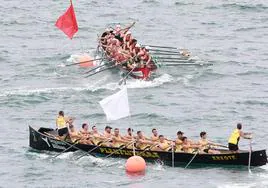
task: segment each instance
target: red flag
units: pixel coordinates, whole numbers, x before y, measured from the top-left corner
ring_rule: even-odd
[[[64,14],[59,17],[55,25],[56,26],[61,30],[71,39],[72,39],[74,34],[78,31],[78,25],[77,23],[75,14],[72,2],[71,0],[71,4],[70,6]]]

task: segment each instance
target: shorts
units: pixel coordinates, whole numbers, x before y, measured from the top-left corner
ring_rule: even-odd
[[[239,150],[238,145],[232,144],[233,143],[228,143],[228,147],[230,151],[238,151]]]
[[[62,136],[68,133],[68,128],[66,127],[64,128],[58,129],[58,135],[61,136]]]

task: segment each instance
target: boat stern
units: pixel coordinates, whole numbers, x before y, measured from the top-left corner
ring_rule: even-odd
[[[251,155],[251,166],[259,166],[266,165],[267,163],[267,157],[266,150],[260,150],[258,151],[253,151]]]

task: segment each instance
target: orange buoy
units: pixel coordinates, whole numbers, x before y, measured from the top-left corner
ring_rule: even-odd
[[[138,156],[133,156],[129,158],[128,159],[125,166],[127,172],[133,173],[144,172],[146,168],[146,163],[144,159],[142,157]]]
[[[92,62],[93,58],[86,54],[82,55],[80,55],[77,59],[77,60],[79,63],[80,67],[90,67],[94,66],[94,62],[93,60]]]

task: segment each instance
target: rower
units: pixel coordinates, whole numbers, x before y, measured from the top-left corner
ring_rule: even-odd
[[[177,139],[175,140],[175,144],[176,150],[174,151],[179,152],[183,151],[182,150],[182,146],[183,142],[182,143],[183,134],[185,134],[181,131],[178,131],[177,134]]]
[[[148,140],[143,134],[141,131],[137,131],[137,140],[136,147],[139,149],[143,150],[149,147],[153,144],[153,142]]]
[[[137,44],[137,40],[136,39],[132,39],[129,43],[129,51],[134,53],[135,48]]]
[[[185,137],[182,137],[182,151],[186,152],[187,153],[193,153],[194,150],[192,149],[199,149],[199,145],[194,144],[190,141],[186,138],[188,137],[183,136]]]
[[[171,143],[167,141],[167,140],[163,135],[159,135],[159,142],[157,146],[158,150],[163,151],[169,151],[171,148]]]
[[[58,116],[56,120],[56,124],[58,131],[57,129],[58,133],[59,136],[61,140],[62,138],[62,140],[65,139],[68,134],[67,122],[68,124],[68,121],[69,123],[68,118],[64,117],[64,113],[63,111],[59,111]]]
[[[216,150],[210,147],[213,146],[218,146],[218,144],[211,142],[207,140],[207,133],[205,132],[201,132],[200,135],[201,138],[200,139],[198,142],[199,143],[201,152],[207,153],[210,154],[220,154],[220,151]]]
[[[153,127],[152,132],[151,140],[154,142],[158,141],[159,139],[158,133],[156,129],[154,128]]]
[[[88,136],[92,133],[91,132],[90,133],[88,129],[89,127],[87,123],[83,123],[82,125],[82,129],[80,131],[81,134],[85,136]]]
[[[116,128],[114,130],[114,134],[112,140],[112,146],[114,147],[118,147],[118,148],[127,143],[129,142],[127,140],[123,140],[125,139],[120,135],[119,130],[120,129]]]
[[[103,136],[107,138],[112,138],[113,135],[112,135],[111,131],[112,127],[108,126],[106,126],[104,132]]]
[[[84,136],[77,131],[76,130],[73,125],[70,125],[69,128],[69,134],[72,142],[74,143],[89,144],[91,145],[92,143],[89,137]]]
[[[131,133],[133,133],[133,129],[129,128],[127,130],[127,135],[124,136],[124,139],[127,140],[133,140],[131,139],[136,137],[132,135],[134,134]]]
[[[96,125],[92,126],[92,134],[93,138],[92,141],[94,145],[98,145],[105,139],[102,134],[99,133],[96,126],[94,126]]]
[[[239,148],[238,149],[238,145],[240,138],[241,137],[245,139],[250,139],[252,138],[252,134],[250,133],[244,133],[242,130],[242,125],[243,124],[239,123],[238,122],[237,127],[232,133],[229,139],[228,143],[228,147],[230,151],[238,152]]]

